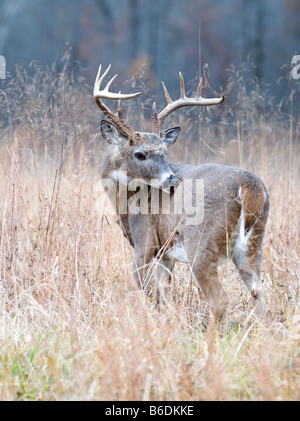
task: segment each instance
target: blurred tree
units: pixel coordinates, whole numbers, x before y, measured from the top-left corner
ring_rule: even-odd
[[[264,0],[256,0],[253,2],[255,9],[255,32],[253,45],[254,53],[254,61],[256,65],[255,70],[255,74],[258,79],[262,79],[264,75],[264,58],[265,58],[264,54],[265,22],[265,4]]]
[[[286,93],[287,86],[283,79],[286,75],[285,65],[290,65],[292,56],[299,50],[300,32],[299,20],[300,10],[299,0],[217,0],[213,2],[209,0],[152,0],[76,0],[0,0],[0,54],[6,58],[8,72],[13,73],[15,63],[22,63],[27,67],[32,60],[37,60],[42,64],[51,65],[55,61],[57,71],[62,67],[61,58],[64,53],[66,42],[72,47],[72,65],[79,60],[86,69],[85,74],[88,82],[92,84],[99,61],[104,65],[113,64],[114,71],[122,75],[123,81],[133,76],[133,72],[139,73],[138,65],[146,69],[154,88],[153,95],[162,95],[160,80],[166,81],[172,97],[178,96],[178,70],[182,71],[187,82],[195,78],[204,64],[208,63],[212,81],[211,88],[226,87],[229,75],[228,70],[233,64],[236,69],[248,56],[254,65],[251,69],[252,75],[265,80],[272,85],[273,94],[279,99]]]

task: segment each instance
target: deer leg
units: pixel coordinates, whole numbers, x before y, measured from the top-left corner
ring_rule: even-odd
[[[242,258],[241,257],[233,259],[241,277],[253,299],[255,308],[255,312],[257,316],[263,318],[265,315],[265,304],[263,296],[262,284],[260,279],[261,265],[261,258],[260,253],[256,253],[250,257],[246,255]]]
[[[197,283],[198,287],[202,290],[206,297],[208,301],[211,311],[213,317],[215,321],[220,321],[222,318],[226,309],[228,303],[228,299],[218,277],[217,266],[215,262],[209,264],[201,262],[196,262],[191,267],[194,278]]]
[[[232,257],[241,277],[254,300],[255,312],[258,317],[265,317],[265,305],[260,277],[261,272],[262,250],[262,245],[264,233],[264,228],[267,220],[269,204],[265,192],[261,197],[263,201],[263,208],[258,212],[254,205],[257,198],[250,193],[251,200],[249,199],[249,192],[246,187],[243,193],[240,189],[239,193],[242,203],[241,214],[239,224],[239,234],[236,240]],[[247,203],[248,209],[244,214],[243,204],[243,194],[245,199],[248,195],[248,201]],[[252,205],[254,207],[250,213],[250,210]]]
[[[149,284],[150,279],[153,273],[153,268],[154,268],[152,260],[153,256],[141,255],[137,253],[134,253],[134,276],[138,287],[142,290],[146,292],[147,292]]]
[[[157,248],[155,238],[153,232],[147,226],[147,221],[142,219],[140,220],[133,220],[129,225],[131,232],[133,232],[133,241],[135,245],[134,252],[134,274],[136,282],[139,288],[147,292],[151,276],[152,276],[155,268],[153,261]],[[139,237],[135,238],[134,234],[136,234],[136,227],[138,227],[140,222],[143,228],[144,224],[145,226],[143,233],[144,234],[140,239]]]
[[[173,268],[174,266],[174,261],[170,259],[166,258],[162,258],[157,260],[156,264],[155,275],[155,299],[159,305],[164,306],[166,302],[166,289],[170,282]]]

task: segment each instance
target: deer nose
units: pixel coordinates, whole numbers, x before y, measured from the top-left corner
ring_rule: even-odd
[[[177,179],[176,178],[172,173],[167,179],[168,182],[171,183],[175,180],[173,179]]]
[[[178,186],[180,184],[181,180],[177,177],[170,171],[167,173],[163,174],[161,178],[160,179],[161,186],[163,190],[170,194],[173,194],[175,190]]]
[[[181,180],[178,178],[173,174],[171,174],[167,179],[168,183],[173,186],[176,187],[179,185]]]
[[[163,188],[166,191],[170,194],[174,194],[175,190],[178,186],[180,183],[182,181],[173,174],[170,174],[168,178],[165,180]]]

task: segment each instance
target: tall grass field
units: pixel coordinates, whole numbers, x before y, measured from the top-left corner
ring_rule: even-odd
[[[97,131],[102,114],[93,102],[91,89],[80,75],[73,75],[66,60],[58,76],[51,68],[43,69],[33,62],[29,73],[21,67],[16,69],[16,75],[1,82],[0,101],[0,386],[1,401],[30,400],[154,400],[158,401],[239,400],[300,400],[300,173],[299,126],[293,113],[293,86],[281,104],[276,105],[268,87],[247,78],[247,69],[242,67],[232,72],[227,87],[221,92],[228,98],[224,104],[214,109],[188,109],[175,112],[168,122],[170,127],[181,125],[182,133],[176,144],[169,151],[170,160],[182,163],[199,164],[206,162],[225,163],[251,170],[264,180],[270,196],[270,212],[264,241],[262,274],[267,313],[264,321],[249,325],[252,309],[252,301],[233,264],[225,263],[219,270],[220,279],[229,298],[229,305],[221,325],[215,329],[207,327],[208,305],[204,296],[198,291],[186,266],[177,263],[170,291],[168,305],[159,312],[150,297],[137,290],[133,277],[133,251],[110,212],[102,212],[107,199],[99,187],[101,165],[105,141]],[[138,99],[123,107],[137,129],[145,129],[148,123]],[[134,91],[129,80],[124,92]],[[202,93],[208,96],[212,93],[211,87]]]

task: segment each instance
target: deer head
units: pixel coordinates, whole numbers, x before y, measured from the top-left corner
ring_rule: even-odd
[[[104,114],[110,121],[102,120],[100,126],[102,135],[108,143],[107,159],[104,166],[107,170],[104,176],[110,176],[120,183],[126,183],[131,179],[141,179],[146,183],[162,189],[167,192],[172,194],[180,181],[172,172],[166,159],[167,148],[175,143],[180,133],[180,126],[161,131],[160,126],[163,120],[176,109],[187,106],[207,106],[220,104],[224,101],[225,97],[208,99],[201,97],[202,81],[201,77],[197,90],[196,96],[188,99],[185,94],[184,81],[180,72],[180,99],[172,101],[164,84],[163,88],[167,102],[167,105],[158,115],[155,102],[152,109],[152,132],[135,132],[124,122],[121,101],[130,99],[139,96],[141,92],[130,94],[113,93],[108,90],[117,76],[116,74],[108,83],[105,88],[101,90],[101,86],[109,71],[111,66],[101,75],[101,64],[94,85],[94,100]],[[103,103],[103,99],[118,100],[118,109],[115,114]],[[126,175],[126,179],[121,177],[121,173]]]

